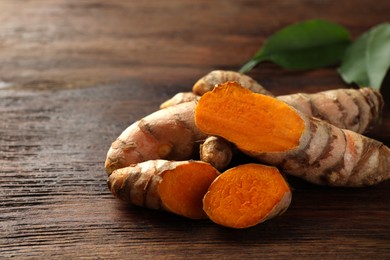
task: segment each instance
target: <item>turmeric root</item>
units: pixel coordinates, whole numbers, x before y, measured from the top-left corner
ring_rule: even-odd
[[[186,160],[191,159],[199,144],[199,140],[204,140],[207,136],[197,129],[194,122],[194,114],[195,102],[187,102],[181,104],[157,111],[136,122],[127,128],[112,144],[107,154],[107,158],[105,164],[106,171],[109,174],[116,169],[122,168],[133,164],[155,159],[178,160]]]
[[[234,82],[227,82],[202,96],[197,105],[195,112],[195,121],[198,128],[206,134],[220,136],[235,144],[239,150],[265,163],[279,167],[287,173],[317,184],[325,184],[335,186],[351,186],[355,187],[373,185],[390,178],[390,149],[382,143],[348,130],[343,130],[316,118],[309,117],[283,102],[271,97],[254,93]]]
[[[200,145],[200,160],[209,163],[214,167],[219,170],[223,170],[229,165],[232,159],[233,155],[233,145],[221,137],[211,136],[205,140],[203,144]]]
[[[213,90],[214,86],[228,81],[236,81],[241,85],[256,93],[259,93],[272,96],[272,94],[261,86],[261,85],[250,77],[246,75],[237,72],[231,71],[216,70],[209,73],[197,81],[194,85],[192,89],[193,93],[201,96],[207,92]]]
[[[210,165],[206,163],[198,161],[179,161],[151,160],[138,164],[116,170],[108,177],[108,187],[115,196],[134,205],[145,207],[152,209],[160,209],[193,219],[203,219],[208,217],[203,210],[203,205],[202,200],[208,188],[212,182],[220,173]]]
[[[179,93],[178,93],[170,99],[164,102],[160,105],[160,109],[163,109],[172,106],[187,102],[194,101],[196,101],[201,97],[191,92],[181,92]]]
[[[244,164],[230,169],[219,176],[212,182],[203,200],[203,209],[212,221],[223,226],[234,228],[247,228],[265,221],[283,213],[289,207],[291,200],[291,192],[287,183],[277,168],[256,164]]]

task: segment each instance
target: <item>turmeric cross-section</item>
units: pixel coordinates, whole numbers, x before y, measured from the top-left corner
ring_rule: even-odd
[[[244,164],[230,169],[217,177],[211,185],[203,200],[204,209],[210,219],[216,223],[227,227],[236,228],[247,228],[253,226],[282,213],[288,208],[291,200],[291,192],[287,183],[277,168],[256,164]]]

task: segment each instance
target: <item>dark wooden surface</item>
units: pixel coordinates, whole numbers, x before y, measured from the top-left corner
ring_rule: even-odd
[[[390,1],[346,0],[217,1],[195,0],[142,1],[74,0],[0,0],[0,258],[44,258],[141,259],[159,258],[234,259],[242,258],[271,259],[275,258],[286,259],[390,259],[390,218],[389,183],[362,189],[351,189],[318,187],[293,178],[288,178],[294,189],[292,205],[284,215],[247,230],[232,230],[218,226],[208,221],[193,221],[169,214],[125,205],[112,196],[106,186],[106,176],[103,165],[106,153],[112,141],[132,122],[156,110],[160,103],[179,91],[189,91],[193,83],[201,76],[214,69],[238,69],[274,31],[290,23],[312,18],[324,18],[343,24],[356,37],[372,26],[390,19]],[[345,86],[333,68],[304,72],[285,71],[272,64],[264,64],[248,73],[275,94],[285,94],[299,91],[312,92]],[[384,115],[383,124],[370,135],[390,146],[390,111],[387,105]],[[386,101],[390,101],[388,93],[384,93]]]

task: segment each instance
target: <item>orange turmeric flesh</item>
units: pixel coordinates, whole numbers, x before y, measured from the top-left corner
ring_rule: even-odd
[[[256,164],[244,164],[228,170],[215,179],[211,185],[203,200],[204,210],[212,221],[223,226],[234,228],[245,228],[253,226],[282,213],[288,208],[291,200],[291,192],[287,183],[277,168]]]
[[[208,188],[213,181],[219,174],[215,169],[208,164],[204,163],[193,163],[191,164],[185,164],[177,166],[175,169],[165,171],[162,175],[162,180],[158,188],[158,192],[160,195],[161,200],[164,206],[167,210],[183,216],[189,217],[193,219],[203,219],[208,217],[203,210],[203,205],[202,200],[207,191]]]
[[[305,123],[294,109],[285,104],[285,103],[264,95],[254,93],[235,82],[227,82],[216,87],[214,90],[203,95],[199,101],[195,111],[195,122],[197,127],[204,133],[211,135],[221,136],[238,146],[241,150],[252,151],[275,152],[290,150],[298,146],[300,141],[301,136],[305,128]]]

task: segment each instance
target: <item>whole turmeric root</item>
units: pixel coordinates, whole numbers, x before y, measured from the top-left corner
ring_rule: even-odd
[[[283,213],[289,207],[291,200],[291,191],[287,183],[277,168],[256,164],[244,164],[230,169],[219,176],[212,182],[203,200],[203,209],[212,221],[223,226],[234,228],[247,228],[265,221]]]
[[[256,93],[259,93],[267,95],[272,96],[272,94],[261,86],[261,85],[250,77],[246,75],[232,71],[216,70],[209,73],[197,81],[193,86],[192,91],[194,94],[202,96],[203,94],[214,89],[215,85],[223,83],[229,81],[236,81],[241,85]]]
[[[116,170],[108,177],[108,187],[115,196],[134,205],[145,207],[152,209],[160,209],[193,219],[203,219],[208,217],[203,210],[203,205],[202,200],[208,188],[212,182],[220,173],[210,165],[206,163],[198,161],[179,161],[151,160],[138,164]]]
[[[235,144],[239,150],[265,163],[279,167],[287,173],[297,176],[314,183],[336,186],[360,186],[373,185],[390,178],[390,149],[383,144],[379,142],[348,130],[343,130],[321,120],[307,116],[283,102],[271,97],[254,93],[234,82],[226,82],[201,97],[195,111],[196,126],[205,134],[220,136]]]
[[[214,167],[219,170],[223,170],[229,165],[232,159],[233,155],[235,151],[232,144],[226,140],[220,137],[213,136],[209,136],[204,142],[204,143],[200,145],[200,160],[209,163]]]
[[[112,144],[107,154],[107,158],[105,163],[105,167],[108,174],[117,169],[125,167],[133,164],[155,159],[178,160],[187,160],[192,158],[195,151],[198,151],[200,141],[208,137],[197,129],[194,122],[194,114],[195,102],[187,102],[181,104],[157,111],[136,122],[127,128]]]

